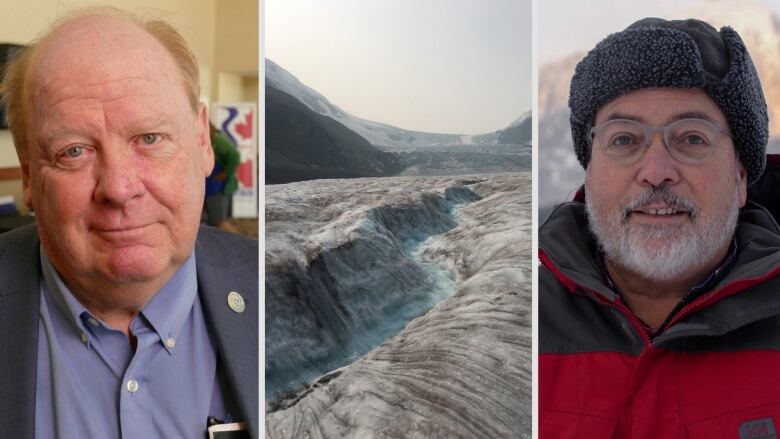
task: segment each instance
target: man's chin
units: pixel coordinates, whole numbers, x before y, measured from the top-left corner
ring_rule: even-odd
[[[104,269],[100,270],[109,281],[126,284],[131,283],[140,283],[152,281],[161,276],[165,276],[167,271],[174,271],[175,262],[171,258],[159,249],[138,246],[120,249],[105,255]]]
[[[680,253],[684,253],[684,248],[688,245],[686,240],[678,234],[675,235],[659,236],[648,238],[644,237],[639,239],[634,239],[629,241],[629,247],[631,251],[636,252],[643,255],[647,258],[675,258],[679,257]]]
[[[662,245],[668,245],[679,241],[679,239],[691,233],[691,222],[685,222],[683,223],[657,223],[653,224],[645,223],[630,223],[623,228],[623,233],[630,234],[633,241],[651,243],[660,241]]]
[[[613,261],[619,261],[618,265],[647,279],[658,281],[665,281],[673,279],[683,273],[696,268],[700,262],[698,255],[701,250],[697,244],[678,235],[674,238],[634,240],[624,243],[618,254],[606,255]]]

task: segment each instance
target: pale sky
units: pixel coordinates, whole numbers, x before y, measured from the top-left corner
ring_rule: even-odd
[[[641,0],[592,0],[587,2],[579,0],[538,0],[538,57],[541,64],[563,57],[575,52],[584,52],[594,47],[598,42],[609,34],[623,29],[632,23],[644,17],[657,17],[669,19],[692,18],[697,17],[679,17],[680,11],[695,7],[706,8],[707,3],[713,0],[657,0],[653,1]],[[756,0],[769,6],[780,14],[780,0]],[[740,8],[740,1],[733,1],[734,8]]]
[[[383,1],[355,0],[266,0],[265,5],[265,55],[347,112],[362,118],[413,130],[444,133],[477,134],[502,129],[531,107],[531,0],[405,0]]]

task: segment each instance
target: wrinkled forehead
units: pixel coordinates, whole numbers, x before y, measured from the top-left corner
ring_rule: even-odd
[[[612,119],[628,119],[647,124],[667,124],[682,119],[696,118],[706,120],[724,128],[728,128],[727,118],[721,109],[705,91],[699,88],[650,88],[637,90],[626,93],[612,100],[597,110],[593,123],[597,125]]]
[[[64,87],[75,87],[100,82],[120,81],[130,78],[165,83],[172,81],[181,82],[179,73],[171,55],[156,39],[134,23],[120,17],[85,16],[66,23],[57,28],[40,42],[32,59],[27,78],[29,97],[34,103],[41,99],[52,98]]]

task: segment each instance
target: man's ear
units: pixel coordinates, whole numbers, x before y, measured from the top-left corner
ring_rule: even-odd
[[[199,153],[201,154],[203,166],[204,178],[210,175],[214,167],[214,155],[211,143],[209,128],[208,113],[205,104],[201,103],[199,106],[198,119],[198,131]]]
[[[747,192],[747,173],[745,168],[741,161],[738,161],[738,168],[737,172],[739,197],[740,207],[741,209],[746,204]]]
[[[31,194],[30,175],[29,160],[25,158],[20,158],[20,164],[22,173],[23,195],[23,201],[26,206],[30,211],[34,211],[34,207]]]

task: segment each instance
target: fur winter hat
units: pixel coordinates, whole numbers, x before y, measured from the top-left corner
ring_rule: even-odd
[[[634,23],[624,30],[610,35],[603,40],[582,59],[577,66],[571,84],[569,100],[571,129],[576,154],[583,167],[587,167],[590,157],[590,129],[598,109],[621,95],[640,89],[666,87],[703,89],[720,108],[728,121],[739,157],[747,171],[749,184],[755,181],[762,175],[766,162],[766,148],[768,137],[768,119],[766,103],[755,67],[740,36],[731,27],[723,27],[719,32],[707,23],[694,19],[669,21],[657,18],[645,18]]]

